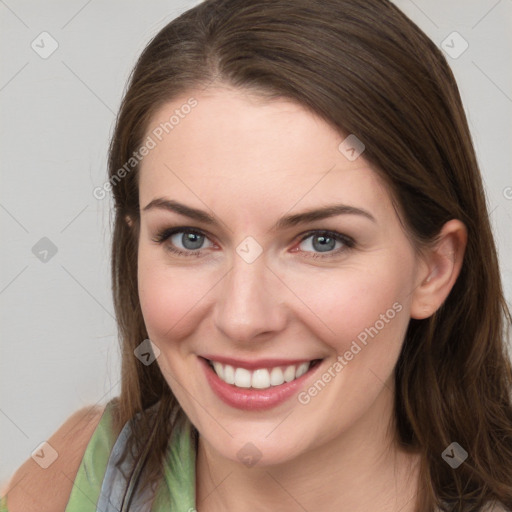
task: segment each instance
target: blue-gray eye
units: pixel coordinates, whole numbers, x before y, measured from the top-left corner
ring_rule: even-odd
[[[313,232],[310,232],[303,237],[299,245],[303,244],[308,241],[309,246],[300,250],[310,254],[314,255],[320,253],[328,253],[325,255],[330,255],[330,253],[336,254],[340,251],[354,246],[354,242],[351,238],[336,232],[317,230]],[[340,243],[338,247],[336,247],[336,243]]]
[[[194,250],[200,249],[204,241],[205,236],[194,232],[190,232],[182,231],[183,232],[178,232],[171,236],[171,240],[173,243],[177,243],[172,240],[173,237],[177,237],[177,238],[182,244],[185,249]]]

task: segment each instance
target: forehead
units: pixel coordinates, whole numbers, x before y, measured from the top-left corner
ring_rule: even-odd
[[[300,200],[300,207],[316,206],[320,203],[361,201],[378,209],[390,207],[389,195],[382,181],[362,155],[352,161],[339,149],[340,143],[350,134],[344,134],[299,104],[286,99],[266,100],[239,90],[219,88],[206,92],[194,91],[176,98],[160,108],[149,124],[146,135],[154,140],[155,146],[143,160],[140,167],[140,201],[142,207],[156,197],[186,198],[201,208],[201,200],[210,206],[228,203],[234,206],[242,201],[246,212],[279,204],[279,211],[290,208]]]

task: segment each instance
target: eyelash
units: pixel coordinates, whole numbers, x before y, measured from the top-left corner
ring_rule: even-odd
[[[306,251],[295,251],[306,253],[308,258],[319,259],[324,259],[336,256],[355,247],[355,241],[351,238],[335,231],[325,230],[312,230],[300,236],[299,244],[313,235],[325,235],[342,243],[345,246],[335,250],[323,253]],[[200,230],[183,226],[165,229],[158,233],[152,240],[158,244],[162,244],[166,241],[173,235],[177,233],[191,233],[208,238],[206,234]],[[166,249],[172,253],[181,256],[189,257],[201,255],[202,249],[196,250],[190,250],[184,251],[168,244]]]

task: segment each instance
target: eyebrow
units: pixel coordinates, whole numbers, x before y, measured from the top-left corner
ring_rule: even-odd
[[[269,231],[277,231],[296,226],[300,224],[324,219],[340,215],[357,215],[362,216],[376,223],[374,216],[366,210],[352,206],[341,204],[334,204],[325,206],[320,208],[312,209],[300,213],[282,216]],[[177,213],[203,223],[211,225],[217,225],[217,219],[204,211],[185,205],[174,200],[163,198],[156,198],[143,208],[143,212],[154,209],[161,209]]]

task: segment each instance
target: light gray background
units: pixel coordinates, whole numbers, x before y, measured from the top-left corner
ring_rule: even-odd
[[[0,483],[4,483],[14,470],[78,408],[106,401],[119,393],[119,358],[109,279],[110,199],[96,200],[91,191],[104,183],[106,175],[106,154],[115,116],[128,75],[143,47],[166,23],[198,2],[182,0],[125,1],[76,0],[70,1],[0,0],[0,38],[2,51],[0,75],[1,143],[0,225],[2,235],[0,273],[1,354],[0,361]],[[396,4],[439,45],[455,30],[470,44],[467,50],[456,59],[447,56],[458,80],[486,185],[492,221],[498,243],[507,298],[512,298],[512,231],[511,118],[512,104],[511,31],[512,0],[396,0]],[[42,237],[50,238],[58,252],[43,263],[31,250]],[[45,60],[31,48],[32,41],[48,50],[51,40],[38,37],[45,30],[58,42],[58,49]],[[446,41],[458,51],[461,41],[453,38]]]

